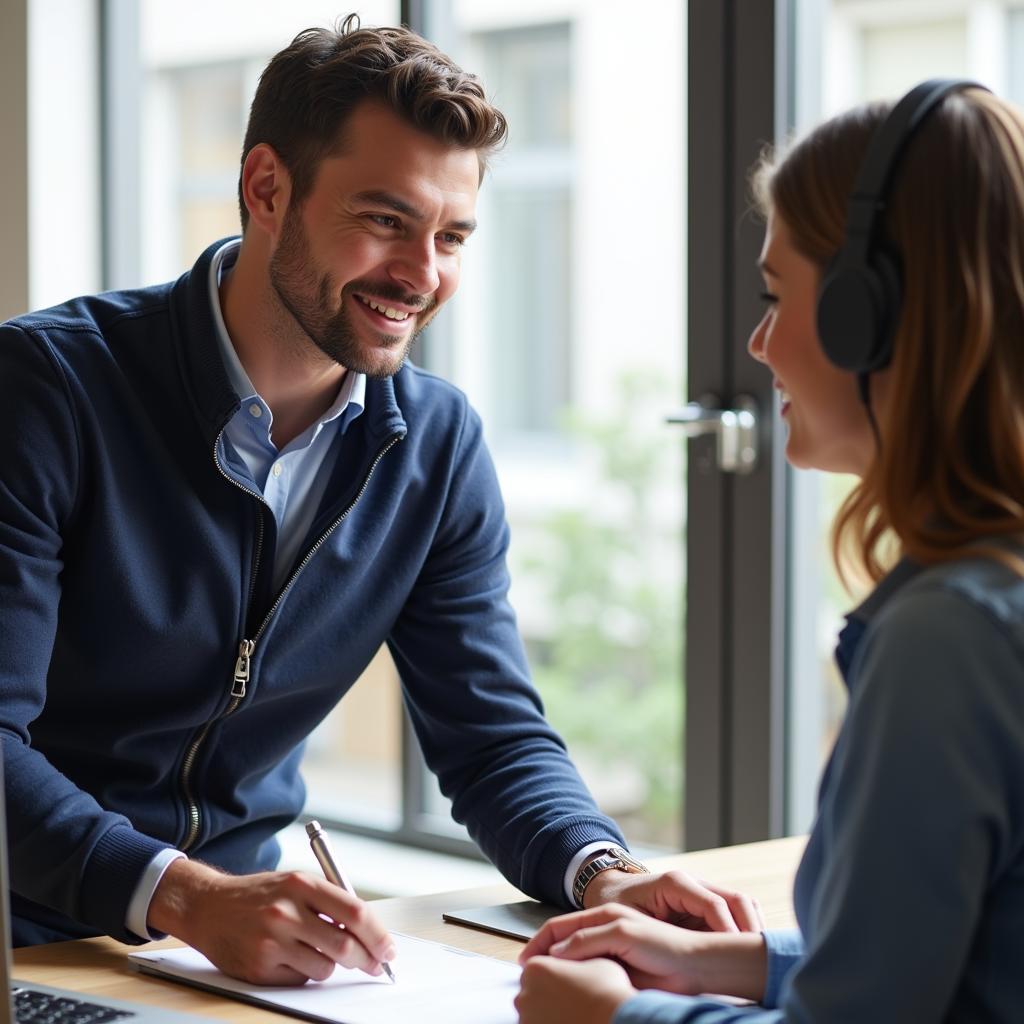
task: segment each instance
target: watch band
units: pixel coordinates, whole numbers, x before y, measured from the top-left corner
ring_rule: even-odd
[[[590,882],[599,874],[607,870],[616,869],[635,874],[650,873],[649,869],[622,847],[610,846],[604,851],[598,853],[580,868],[574,880],[572,889],[574,900],[579,908],[583,908],[583,896]]]

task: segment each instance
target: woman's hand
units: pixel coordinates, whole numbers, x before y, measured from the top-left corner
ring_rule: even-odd
[[[669,924],[627,907],[612,904],[550,919],[525,947],[519,959],[524,964],[534,957],[547,955],[562,960],[580,961],[595,958],[612,958],[623,966],[633,987],[641,989],[655,988],[680,994],[718,993],[758,1001],[763,997],[766,978],[766,953],[761,934],[699,932]]]
[[[609,1024],[619,1006],[636,993],[623,967],[607,959],[590,960],[584,963],[572,963],[550,957],[540,956],[531,959],[524,968],[521,980],[521,990],[514,1002],[521,1024],[564,1024],[568,1021],[578,1024]]]

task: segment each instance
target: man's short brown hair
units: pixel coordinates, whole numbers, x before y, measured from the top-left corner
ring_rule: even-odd
[[[431,43],[406,28],[360,28],[358,16],[352,13],[333,29],[311,28],[299,33],[289,46],[274,56],[262,73],[250,111],[242,155],[242,165],[251,149],[262,142],[272,147],[288,169],[292,182],[292,201],[300,204],[311,189],[320,159],[342,147],[344,125],[356,106],[367,99],[382,102],[415,127],[453,146],[477,151],[482,178],[489,155],[503,144],[508,129],[504,115],[487,100],[480,79],[465,72]],[[239,177],[239,203],[243,231],[249,220]]]

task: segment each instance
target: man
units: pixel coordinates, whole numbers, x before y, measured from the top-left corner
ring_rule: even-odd
[[[383,641],[391,648],[426,760],[478,844],[516,886],[539,898],[569,906],[618,898],[663,916],[688,914],[714,928],[753,927],[757,911],[738,895],[715,893],[681,876],[643,876],[616,850],[621,834],[593,805],[532,689],[506,594],[506,523],[478,419],[455,388],[405,363],[411,342],[458,287],[461,246],[474,227],[476,198],[488,155],[504,140],[505,122],[476,81],[428,43],[404,29],[360,30],[350,17],[338,31],[306,30],[268,64],[253,102],[239,177],[243,239],[213,244],[174,285],[88,297],[17,319],[0,329],[0,607],[0,726],[7,768],[15,941],[23,944],[100,933],[135,942],[166,931],[199,948],[226,972],[256,982],[280,984],[327,977],[337,962],[377,973],[393,953],[389,937],[369,907],[313,874],[276,872],[276,832],[300,813],[304,793],[298,770],[303,740],[350,687]]]

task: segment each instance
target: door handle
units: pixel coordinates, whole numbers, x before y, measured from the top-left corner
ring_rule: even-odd
[[[722,471],[742,475],[751,473],[756,466],[758,454],[758,407],[755,399],[749,395],[737,395],[734,400],[734,408],[724,409],[718,395],[706,394],[696,401],[689,403],[665,417],[667,423],[681,426],[686,436],[692,438],[713,434],[716,438],[718,468]]]

